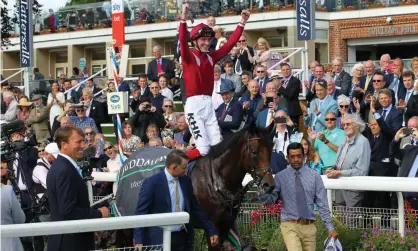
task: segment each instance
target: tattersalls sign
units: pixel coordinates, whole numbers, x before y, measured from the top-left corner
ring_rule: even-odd
[[[32,0],[20,0],[20,67],[33,67],[33,37],[32,14]]]
[[[296,8],[297,16],[297,40],[301,41],[304,40],[311,40],[315,38],[315,1],[311,0],[297,0]]]

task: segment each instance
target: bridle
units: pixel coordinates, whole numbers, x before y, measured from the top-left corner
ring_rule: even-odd
[[[255,184],[258,186],[256,187],[260,186],[261,182],[266,174],[273,172],[270,166],[264,168],[258,167],[256,163],[254,162],[254,158],[259,153],[257,152],[259,151],[250,149],[250,142],[255,140],[260,141],[261,139],[260,137],[256,137],[252,138],[248,135],[247,139],[247,143],[245,149],[243,150],[247,152],[248,159],[250,166],[250,170],[249,172],[253,179],[250,183],[252,183],[251,186]]]

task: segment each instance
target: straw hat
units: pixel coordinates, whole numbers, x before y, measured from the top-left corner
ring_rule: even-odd
[[[25,97],[23,97],[19,99],[19,103],[18,106],[23,106],[28,107],[32,105],[33,103],[34,102],[29,102],[27,98]]]

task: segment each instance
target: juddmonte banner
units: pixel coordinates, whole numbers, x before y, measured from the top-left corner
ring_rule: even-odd
[[[309,40],[315,39],[315,1],[307,0],[297,0],[296,8],[297,16],[297,39],[298,41]]]
[[[142,148],[131,155],[124,163],[118,174],[117,181],[116,204],[118,210],[122,216],[130,216],[135,214],[138,197],[143,181],[147,178],[161,171],[165,167],[166,157],[172,150],[160,147],[151,147],[149,148]]]
[[[20,0],[20,67],[33,67],[33,42],[32,9],[32,0]]]

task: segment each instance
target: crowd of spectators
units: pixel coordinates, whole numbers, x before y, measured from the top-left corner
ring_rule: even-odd
[[[271,140],[274,144],[271,165],[275,174],[287,167],[286,148],[292,141],[303,144],[306,165],[331,179],[355,176],[418,177],[416,154],[418,138],[418,57],[413,58],[411,64],[412,71],[404,70],[403,60],[399,58],[393,59],[387,53],[381,56],[379,67],[371,60],[354,65],[351,74],[343,70],[343,60],[336,56],[329,65],[322,65],[315,61],[311,62],[308,80],[302,82],[292,74],[292,65],[286,61],[277,67],[272,67],[268,43],[264,38],[258,39],[255,51],[248,46],[244,35],[224,61],[214,67],[214,87],[212,102],[223,139],[227,139],[247,123],[254,122],[258,127],[269,128]],[[20,91],[10,90],[8,84],[2,84],[2,120],[9,122],[19,119],[24,121],[26,128],[14,136],[13,140],[31,136],[39,152],[39,160],[27,165],[30,172],[54,161],[54,150],[51,150],[57,128],[72,126],[80,128],[84,133],[86,146],[94,149],[95,171],[108,172],[117,172],[123,164],[121,160],[128,158],[136,151],[144,147],[162,146],[170,149],[189,150],[195,147],[183,113],[177,112],[173,99],[173,93],[182,86],[181,68],[177,65],[181,60],[181,52],[175,62],[162,57],[162,47],[154,46],[153,53],[155,58],[149,63],[147,73],[141,74],[133,85],[123,81],[118,90],[130,92],[130,114],[122,114],[122,152],[104,136],[103,123],[117,121],[107,113],[106,96],[115,91],[115,84],[111,81],[103,91],[90,80],[79,86],[79,80],[61,75],[51,86],[51,91],[46,100],[38,94],[26,98]],[[394,194],[387,192],[336,191],[335,203],[342,206],[353,207],[365,206],[390,208],[395,206]],[[111,184],[96,183],[95,194],[104,195],[113,191]],[[407,194],[412,206],[418,210],[418,195]],[[36,177],[32,182],[47,187],[42,181],[46,177]],[[220,29],[212,16],[208,21],[214,29]],[[221,35],[214,38],[214,50],[220,40],[227,39]],[[43,80],[42,74],[35,68],[35,79]],[[306,100],[299,100],[304,85],[306,92]],[[48,173],[37,171],[37,175]],[[83,74],[75,69],[79,76]]]

